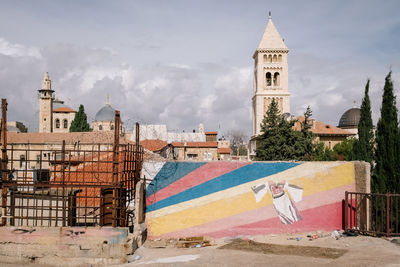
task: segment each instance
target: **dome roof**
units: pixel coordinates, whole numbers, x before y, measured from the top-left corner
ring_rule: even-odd
[[[352,108],[343,113],[343,114],[340,119],[338,127],[342,128],[351,127],[349,128],[356,127],[357,127],[360,119],[360,109],[358,108]]]
[[[108,104],[107,104],[99,110],[96,114],[95,117],[95,121],[114,121],[115,117],[115,110]]]

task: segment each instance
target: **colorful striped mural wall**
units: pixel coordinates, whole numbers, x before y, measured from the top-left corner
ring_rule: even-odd
[[[342,225],[342,201],[345,191],[354,191],[356,184],[355,169],[354,162],[166,162],[158,165],[152,181],[148,186],[146,192],[146,219],[148,227],[148,238],[172,238],[194,236],[204,236],[219,237],[243,235],[251,235],[340,229]]]

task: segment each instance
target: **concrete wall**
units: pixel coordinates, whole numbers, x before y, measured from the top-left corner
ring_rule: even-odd
[[[217,237],[279,233],[302,232],[317,230],[324,230],[328,231],[342,228],[342,203],[345,191],[352,191],[369,192],[369,164],[357,162],[174,162],[167,162],[155,166],[157,171],[154,177],[147,177],[151,182],[146,189],[146,217],[149,239],[162,238],[171,238],[193,236],[206,236]]]
[[[126,263],[126,255],[131,253],[137,248],[137,243],[134,236],[128,233],[128,228],[109,228],[105,227],[101,228],[92,227],[88,228],[78,227],[69,227],[65,228],[59,227],[0,227],[0,262],[18,264],[27,263],[31,263],[55,266],[74,266],[107,265]]]

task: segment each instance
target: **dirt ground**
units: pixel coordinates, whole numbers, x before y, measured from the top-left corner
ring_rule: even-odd
[[[274,235],[246,237],[242,236],[230,238],[210,240],[212,245],[207,247],[177,248],[173,241],[146,241],[145,245],[138,249],[134,255],[129,256],[129,263],[119,266],[134,266],[138,265],[159,266],[264,266],[308,266],[312,265],[317,266],[400,266],[400,239],[396,239],[391,243],[392,239],[368,237],[364,236],[333,238],[329,233],[319,232],[288,235]],[[321,236],[316,239],[307,237],[316,235]]]

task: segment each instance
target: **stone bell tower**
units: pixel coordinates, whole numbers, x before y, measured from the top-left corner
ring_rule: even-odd
[[[50,80],[48,72],[46,72],[42,81],[42,84],[41,89],[37,90],[39,91],[39,132],[50,133],[48,132],[53,132],[53,92],[54,92],[51,88],[51,80]]]
[[[252,100],[252,120],[253,124],[252,129],[252,136],[254,137],[260,134],[261,129],[260,125],[271,101],[274,97],[279,109],[282,114],[290,113],[290,94],[288,90],[288,68],[287,57],[289,51],[278,31],[272,22],[271,13],[269,13],[268,22],[265,31],[259,44],[253,56],[254,62],[254,90]]]

